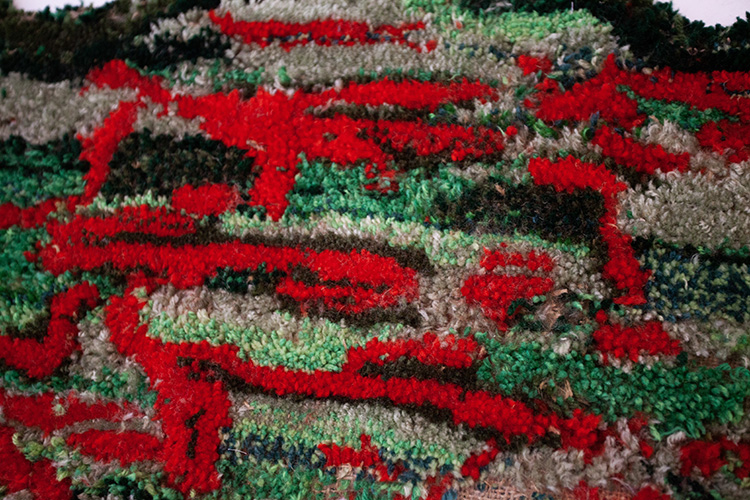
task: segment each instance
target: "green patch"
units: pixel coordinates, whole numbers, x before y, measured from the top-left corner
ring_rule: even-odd
[[[318,370],[338,372],[347,359],[346,354],[349,348],[363,346],[369,340],[376,337],[382,340],[386,340],[400,330],[402,326],[382,325],[374,326],[366,330],[353,327],[343,327],[336,323],[322,319],[314,321],[309,318],[302,318],[284,332],[276,331],[267,331],[255,326],[245,328],[227,323],[219,322],[213,319],[202,320],[192,311],[178,318],[172,318],[164,314],[151,318],[149,325],[149,334],[164,341],[178,343],[207,341],[213,345],[231,344],[239,348],[238,355],[243,359],[250,360],[261,366],[282,366],[286,368],[311,372]],[[293,318],[290,313],[274,313],[282,320],[290,324]]]
[[[576,352],[563,356],[542,348],[539,343],[525,343],[514,345],[505,345],[483,334],[477,334],[489,354],[479,369],[478,377],[492,389],[527,400],[541,398],[558,405],[567,413],[576,408],[583,408],[603,416],[606,421],[613,422],[620,417],[631,417],[637,412],[645,412],[657,420],[656,428],[663,437],[683,430],[689,437],[698,438],[706,433],[706,425],[713,423],[723,424],[737,421],[742,417],[744,400],[750,395],[750,371],[745,368],[730,368],[727,364],[712,368],[682,366],[670,367],[658,362],[651,366],[636,364],[627,372],[615,367],[598,363],[596,354]],[[555,388],[569,382],[573,395],[567,398],[561,397]]]
[[[295,216],[306,217],[331,211],[351,215],[356,218],[377,216],[398,221],[424,222],[426,218],[433,214],[435,200],[439,197],[455,202],[474,182],[455,174],[450,165],[439,165],[431,173],[422,168],[417,168],[404,172],[398,176],[399,188],[397,192],[381,194],[375,190],[369,190],[364,187],[373,181],[366,178],[363,165],[344,168],[321,162],[309,162],[303,158],[298,165],[300,171],[294,188],[288,196],[289,205],[284,217]]]

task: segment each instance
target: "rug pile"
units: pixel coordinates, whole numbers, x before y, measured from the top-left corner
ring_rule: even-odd
[[[191,499],[596,500],[745,499],[750,495],[750,26],[745,20],[725,29],[688,22],[663,3],[611,2],[444,0],[119,0],[104,7],[29,14],[0,2],[0,496],[12,500]]]

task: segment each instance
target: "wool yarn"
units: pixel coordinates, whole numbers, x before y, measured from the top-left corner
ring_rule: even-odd
[[[750,24],[742,19],[728,28],[687,22],[667,4],[553,0],[142,0],[32,14],[16,10],[0,1],[0,495],[8,499],[362,499],[533,499],[738,500],[750,497]]]

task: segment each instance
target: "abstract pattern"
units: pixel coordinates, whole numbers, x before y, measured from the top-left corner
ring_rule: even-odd
[[[3,6],[5,38],[0,49],[0,490],[6,499],[371,498],[450,500],[461,498],[618,499],[742,499],[750,495],[750,271],[750,71],[726,71],[724,53],[744,50],[736,40],[712,47],[697,72],[648,63],[664,56],[632,51],[600,11],[514,4],[509,7],[425,0],[153,2],[123,2],[99,8],[26,15]]]

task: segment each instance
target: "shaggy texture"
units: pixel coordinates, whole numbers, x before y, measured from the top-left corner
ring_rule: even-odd
[[[33,15],[0,5],[0,496],[14,500],[113,499],[606,499],[745,499],[750,497],[750,272],[750,26],[745,20],[723,29],[688,23],[666,6],[642,1],[569,1],[323,0],[121,0],[100,9],[70,9]]]

